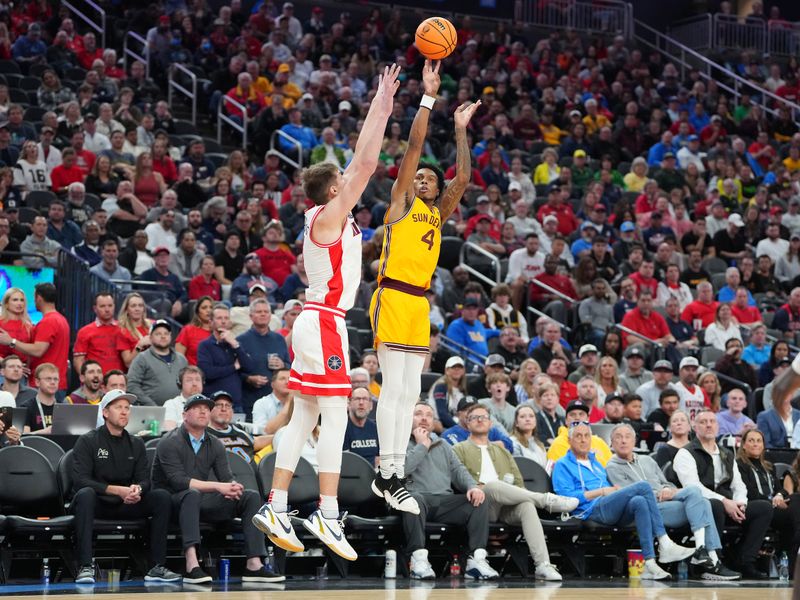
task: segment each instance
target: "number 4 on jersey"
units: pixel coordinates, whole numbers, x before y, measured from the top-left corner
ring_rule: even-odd
[[[430,252],[434,244],[434,230],[430,229],[427,233],[422,236],[421,241],[427,245]]]

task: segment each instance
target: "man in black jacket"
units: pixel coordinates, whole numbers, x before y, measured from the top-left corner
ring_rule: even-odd
[[[137,519],[150,517],[150,555],[154,565],[145,576],[145,581],[177,582],[181,576],[165,568],[167,531],[170,515],[170,495],[164,490],[151,490],[145,446],[141,438],[130,436],[124,429],[128,422],[130,407],[137,397],[120,390],[112,390],[103,396],[100,407],[105,423],[100,427],[83,435],[77,440],[73,452],[73,489],[75,493],[70,509],[75,516],[75,530],[79,568],[75,583],[95,583],[92,562],[93,519]]]
[[[245,542],[246,568],[242,578],[242,582],[282,582],[286,577],[274,573],[269,565],[262,564],[266,553],[264,537],[251,521],[261,504],[258,492],[244,489],[240,483],[235,482],[227,460],[225,448],[219,439],[207,433],[211,411],[216,406],[212,400],[201,394],[195,394],[185,401],[182,424],[164,436],[158,445],[152,472],[152,480],[154,488],[167,490],[172,496],[172,504],[178,515],[182,536],[186,567],[183,583],[210,583],[212,578],[200,568],[197,556],[197,547],[200,543],[200,521],[225,522],[241,516]]]

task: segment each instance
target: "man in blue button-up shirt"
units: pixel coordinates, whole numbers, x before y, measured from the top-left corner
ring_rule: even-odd
[[[316,136],[311,128],[303,125],[302,120],[302,113],[298,108],[294,108],[289,111],[289,123],[281,127],[280,130],[295,139],[301,144],[305,157],[308,158],[311,151],[319,142]],[[282,151],[291,154],[296,154],[296,147],[283,137],[279,138]]]

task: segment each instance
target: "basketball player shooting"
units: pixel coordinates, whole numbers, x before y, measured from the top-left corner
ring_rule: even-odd
[[[294,324],[292,346],[295,357],[290,370],[289,388],[296,391],[292,415],[278,447],[271,491],[267,501],[253,518],[253,522],[276,545],[288,551],[301,552],[304,548],[293,529],[288,510],[288,489],[304,445],[321,416],[321,425],[317,449],[320,495],[319,507],[303,523],[306,529],[340,556],[348,560],[356,560],[357,554],[343,535],[337,497],[344,438],[347,424],[347,399],[351,392],[349,369],[349,343],[345,320],[346,311],[353,306],[361,275],[361,233],[351,213],[376,168],[384,132],[393,107],[400,67],[393,65],[384,69],[357,142],[353,159],[342,175],[333,164],[323,163],[309,167],[303,174],[304,193],[317,205],[305,213],[303,252],[309,284],[306,292],[307,302]]]
[[[454,113],[457,153],[456,177],[445,187],[443,174],[438,167],[420,162],[430,115],[440,85],[439,64],[426,59],[422,74],[424,94],[410,132],[407,149],[401,162],[385,218],[385,235],[377,278],[378,286],[371,300],[370,316],[382,374],[382,385],[376,414],[379,441],[380,471],[372,485],[373,493],[383,497],[394,509],[419,514],[418,502],[404,489],[405,457],[412,427],[413,409],[421,390],[421,375],[426,355],[429,351],[429,304],[423,293],[428,289],[439,258],[442,226],[458,205],[471,178],[471,158],[465,129],[481,102],[462,104]]]

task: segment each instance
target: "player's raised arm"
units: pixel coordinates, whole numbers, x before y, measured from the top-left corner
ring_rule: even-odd
[[[352,161],[343,174],[341,180],[341,188],[333,199],[328,204],[317,220],[317,225],[324,229],[331,227],[341,231],[341,227],[347,216],[360,198],[369,180],[376,168],[387,122],[393,108],[393,98],[399,87],[398,77],[400,72],[400,67],[394,63],[391,67],[386,67],[380,78],[377,92],[372,101],[357,141]]]
[[[466,131],[467,125],[477,109],[481,104],[481,100],[474,103],[465,103],[458,107],[454,114],[456,143],[457,147],[456,176],[450,181],[441,197],[440,205],[441,223],[444,224],[458,205],[471,178],[472,167],[471,162],[471,153],[468,145]]]
[[[394,220],[400,217],[414,197],[413,183],[423,148],[428,127],[429,118],[440,84],[440,78],[439,74],[440,62],[436,60],[435,65],[429,60],[425,60],[422,76],[424,92],[424,96],[413,122],[409,136],[407,148],[401,161],[397,178],[392,188],[391,203],[389,210],[389,221]]]

